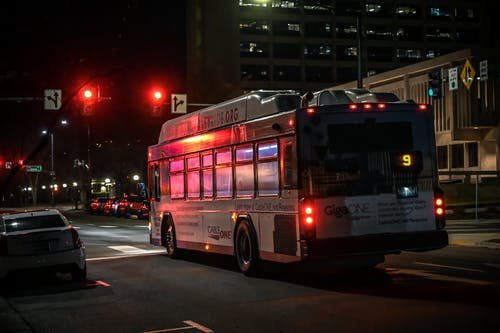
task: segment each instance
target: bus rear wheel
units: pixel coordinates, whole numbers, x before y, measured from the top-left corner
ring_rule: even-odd
[[[261,265],[258,250],[255,232],[247,220],[242,220],[237,228],[235,242],[235,254],[239,268],[246,276],[254,276],[259,274]]]

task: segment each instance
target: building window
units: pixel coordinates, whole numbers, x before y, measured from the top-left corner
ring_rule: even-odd
[[[398,49],[400,48],[396,49],[396,58],[399,60],[415,61],[419,61],[422,60],[422,51],[418,49]]]
[[[479,35],[479,32],[476,30],[469,30],[457,29],[456,34],[456,40],[459,42],[463,43],[467,43],[476,42]]]
[[[450,17],[450,11],[448,8],[444,7],[432,7],[428,8],[428,15],[430,18],[441,19],[449,19]]]
[[[425,36],[426,36],[427,40],[432,41],[439,41],[452,40],[452,34],[449,29],[437,28],[429,28]]]
[[[365,6],[366,14],[369,16],[391,16],[392,14],[390,10],[390,6],[385,5],[387,4],[377,3],[366,3]]]
[[[395,32],[395,36],[397,40],[406,41],[421,41],[422,39],[422,32],[421,28],[417,27],[397,27]]]
[[[450,146],[452,147],[451,148],[452,168],[463,168],[464,166],[464,145],[462,144],[454,144]]]
[[[295,81],[300,80],[300,68],[297,66],[275,66],[274,69],[274,80],[279,81]]]
[[[273,45],[273,56],[276,58],[282,58],[295,59],[300,58],[300,45],[296,43],[277,43]]]
[[[372,39],[384,39],[388,40],[392,39],[393,35],[392,31],[388,30],[390,28],[386,26],[376,25],[372,25],[374,26],[368,26],[366,30],[366,34],[367,38]]]
[[[417,15],[417,9],[415,6],[405,5],[399,5],[398,7],[397,5],[395,11],[397,16],[402,17],[416,17]]]
[[[239,6],[244,7],[267,7],[267,5],[268,5],[266,1],[256,0],[239,0]]]
[[[432,59],[441,56],[441,51],[437,49],[433,49],[431,50],[427,50],[425,51],[425,55],[426,59]]]
[[[298,22],[276,21],[274,22],[273,23],[273,33],[276,35],[293,35],[297,36],[300,35],[300,25]]]
[[[306,67],[305,71],[306,79],[307,81],[320,82],[328,82],[332,81],[332,78],[331,67]]]
[[[298,9],[299,5],[299,0],[273,0],[272,3],[272,7],[275,8],[295,9]]]
[[[467,143],[468,163],[468,167],[475,167],[479,166],[478,160],[479,162],[478,148],[478,144],[477,142],[473,142],[471,143]]]
[[[337,58],[341,60],[349,60],[356,59],[357,55],[357,47],[353,46],[338,46],[337,49]]]
[[[241,65],[240,70],[240,74],[241,80],[268,80],[269,78],[269,67],[265,65]]]
[[[358,1],[336,1],[336,5],[335,12],[336,16],[352,16],[357,14],[361,9],[361,3]]]
[[[356,24],[338,24],[336,30],[336,36],[339,38],[356,38],[357,33],[357,29]]]
[[[322,0],[318,1],[314,0],[304,0],[303,3],[304,3],[303,7],[306,14],[310,14],[327,15],[331,13],[330,9],[328,8],[332,8],[332,0]]]
[[[240,32],[244,34],[267,34],[269,31],[269,26],[267,21],[265,20],[254,20],[248,19],[246,20],[242,20],[240,23]]]
[[[448,167],[448,146],[438,146],[437,149],[438,169],[447,169]]]
[[[478,21],[478,18],[477,9],[473,8],[456,8],[455,11],[455,16],[458,22],[459,21]]]
[[[240,55],[243,57],[266,57],[268,54],[268,44],[264,43],[252,42],[240,42]]]
[[[393,59],[392,48],[386,47],[370,47],[367,49],[368,59],[378,61],[392,61]]]
[[[309,37],[327,37],[331,36],[331,24],[326,22],[305,22],[305,35]]]
[[[320,44],[318,45],[306,45],[304,49],[304,56],[307,58],[312,58],[310,59],[319,58],[331,58],[332,54],[332,46],[330,45],[324,44]]]

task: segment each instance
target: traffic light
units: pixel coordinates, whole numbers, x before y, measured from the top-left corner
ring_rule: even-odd
[[[97,89],[95,87],[91,86],[87,86],[87,87],[82,88],[80,92],[80,98],[82,102],[83,107],[82,111],[84,116],[89,116],[93,114],[93,110],[94,104],[98,101],[99,97],[99,93]]]
[[[437,98],[442,96],[442,72],[441,68],[431,70],[428,74],[428,96],[433,97]]]
[[[164,102],[165,98],[165,94],[163,90],[158,88],[156,88],[151,90],[152,109],[153,113],[152,111],[153,116],[160,116],[162,111],[162,106]]]

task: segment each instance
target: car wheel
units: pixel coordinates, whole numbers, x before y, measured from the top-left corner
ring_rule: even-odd
[[[246,220],[242,220],[237,228],[235,242],[235,254],[239,268],[246,276],[254,276],[259,275],[261,263],[258,250],[257,241],[254,230],[250,223]]]

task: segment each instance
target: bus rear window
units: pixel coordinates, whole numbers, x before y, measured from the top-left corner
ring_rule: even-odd
[[[328,135],[329,149],[330,153],[365,152],[396,151],[413,149],[412,128],[410,122],[402,122],[380,123],[373,121],[369,121],[364,123],[338,124],[334,124],[328,125]]]

